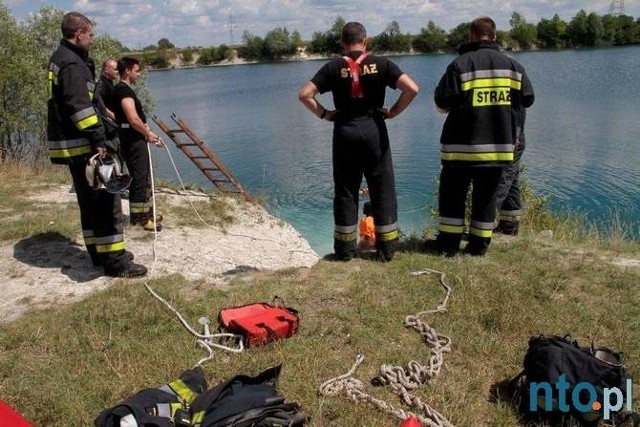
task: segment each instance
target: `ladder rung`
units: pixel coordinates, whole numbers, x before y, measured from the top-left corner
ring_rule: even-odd
[[[197,144],[191,143],[178,143],[179,148],[180,147],[187,146],[194,146]]]

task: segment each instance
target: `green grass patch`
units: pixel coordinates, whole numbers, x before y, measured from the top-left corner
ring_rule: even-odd
[[[289,339],[236,354],[217,351],[215,359],[204,366],[208,381],[212,386],[237,374],[254,375],[268,367],[284,363],[279,389],[288,401],[297,401],[312,417],[311,427],[354,426],[380,427],[397,426],[400,422],[376,409],[350,401],[345,394],[333,397],[319,396],[317,389],[323,382],[348,371],[358,353],[366,359],[353,376],[363,382],[367,392],[393,406],[406,408],[388,389],[370,385],[381,364],[405,365],[413,359],[426,365],[430,353],[417,332],[402,327],[405,316],[436,307],[445,295],[436,275],[411,276],[410,272],[427,268],[443,271],[453,291],[447,312],[425,316],[423,320],[452,339],[452,351],[446,354],[442,375],[414,393],[458,426],[514,426],[519,418],[506,403],[491,403],[490,392],[492,386],[519,373],[529,337],[540,334],[569,334],[586,344],[591,340],[624,353],[632,379],[640,376],[640,267],[615,264],[617,258],[640,259],[639,242],[595,238],[562,228],[574,226],[572,220],[551,219],[553,228],[533,222],[518,238],[496,238],[487,256],[443,258],[420,253],[417,237],[390,264],[358,259],[344,264],[322,260],[311,269],[289,269],[273,272],[253,272],[237,276],[224,286],[214,285],[207,280],[189,281],[178,275],[156,278],[147,282],[180,312],[195,329],[201,315],[215,320],[220,308],[271,300],[276,294],[301,313],[300,333]],[[144,281],[115,280],[113,286],[76,303],[29,312],[14,322],[0,326],[0,396],[38,426],[88,426],[105,407],[114,405],[142,388],[155,387],[172,380],[206,354],[166,307],[152,297],[143,286]],[[540,229],[554,229],[553,237],[539,237]],[[12,209],[2,202],[1,209]]]

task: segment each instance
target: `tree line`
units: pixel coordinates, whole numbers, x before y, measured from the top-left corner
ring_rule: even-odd
[[[305,42],[297,30],[291,32],[283,27],[272,29],[263,38],[245,31],[240,45],[231,47],[224,44],[217,47],[176,49],[166,38],[159,40],[158,44],[145,47],[140,55],[145,63],[156,68],[168,68],[172,59],[179,58],[182,63],[192,63],[196,65],[209,65],[240,58],[250,61],[260,61],[279,60],[294,57],[301,52],[314,55],[328,56],[342,53],[340,38],[342,28],[346,22],[338,16],[329,30],[313,33],[311,40]],[[599,15],[581,10],[567,23],[556,14],[550,19],[542,19],[536,24],[530,23],[518,12],[511,13],[510,30],[497,31],[497,40],[504,50],[556,49],[584,47],[598,47],[640,44],[640,20],[626,15]],[[397,21],[393,21],[379,34],[369,38],[369,50],[379,53],[430,53],[455,51],[466,41],[470,23],[462,23],[447,32],[431,20],[415,34],[403,33]]]

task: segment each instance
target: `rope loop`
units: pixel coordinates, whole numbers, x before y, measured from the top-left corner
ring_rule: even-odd
[[[400,398],[401,402],[410,407],[418,410],[424,415],[416,415],[394,407],[379,399],[375,398],[364,391],[364,384],[351,376],[364,359],[360,354],[351,368],[347,373],[324,382],[319,388],[319,394],[326,396],[335,396],[343,390],[352,401],[366,403],[401,420],[405,420],[410,416],[415,416],[423,426],[432,427],[453,427],[451,423],[437,411],[409,392],[432,380],[438,376],[444,363],[444,353],[451,351],[451,339],[447,336],[439,334],[436,330],[421,320],[421,316],[428,314],[442,313],[447,310],[448,300],[453,290],[444,280],[444,273],[434,270],[427,269],[419,271],[411,272],[410,275],[415,276],[434,274],[438,274],[440,284],[445,290],[445,296],[442,302],[433,310],[424,311],[414,315],[405,316],[404,326],[415,330],[420,333],[429,349],[429,361],[426,366],[414,360],[408,362],[405,367],[382,364],[378,375],[372,381],[373,385],[388,386],[392,392]]]

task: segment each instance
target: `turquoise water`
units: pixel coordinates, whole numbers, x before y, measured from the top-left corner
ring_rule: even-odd
[[[222,160],[250,193],[263,198],[269,211],[295,226],[321,255],[332,251],[332,214],[331,125],[314,117],[298,102],[297,93],[302,84],[310,78],[325,61],[308,61],[176,70],[150,73],[147,84],[157,102],[155,114],[170,124],[169,113],[176,112]],[[526,68],[536,91],[536,103],[528,112],[526,132],[525,174],[537,194],[549,196],[551,209],[579,211],[592,221],[608,221],[614,212],[637,233],[640,220],[640,125],[637,102],[640,83],[640,47],[519,53],[514,55]],[[439,135],[445,117],[435,110],[432,99],[433,90],[445,68],[452,59],[452,55],[422,55],[392,58],[398,65],[418,82],[422,90],[411,106],[399,117],[387,122],[391,138],[399,206],[399,222],[403,234],[419,234],[434,221],[428,210],[436,205],[436,184],[439,172]],[[170,143],[171,151],[184,181],[209,188],[213,185]],[[154,167],[157,177],[178,182],[165,152],[154,150]],[[389,107],[399,92],[389,90],[386,98]],[[320,98],[325,107],[332,107],[330,96],[325,95]]]

